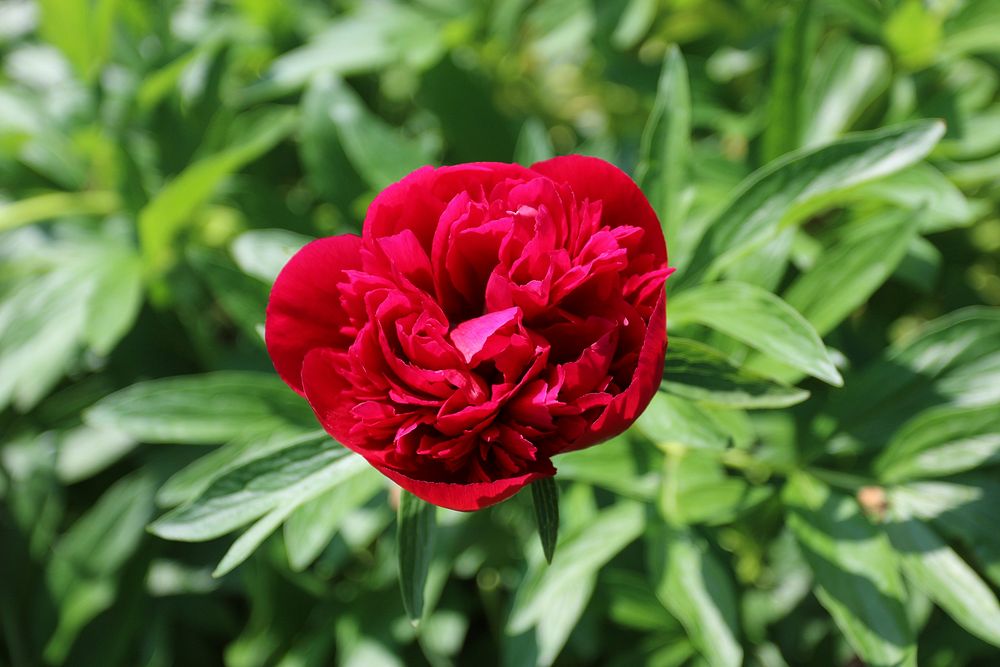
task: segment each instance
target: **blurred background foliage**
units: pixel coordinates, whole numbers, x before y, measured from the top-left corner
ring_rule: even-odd
[[[1000,309],[1000,3],[995,0],[357,0],[2,0],[0,12],[0,665],[31,665],[510,665],[995,665],[1000,663]],[[562,516],[554,561],[545,565],[529,493],[470,516],[422,511],[403,587],[414,628],[399,596],[394,496],[380,477],[316,431],[310,412],[272,373],[260,336],[269,284],[285,260],[310,237],[356,231],[373,194],[420,164],[488,160],[525,162],[571,151],[606,157],[636,176],[662,216],[677,272],[669,284],[671,346],[662,390],[635,428],[608,444],[557,459]]]

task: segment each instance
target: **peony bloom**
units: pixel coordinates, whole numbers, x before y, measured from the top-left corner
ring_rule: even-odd
[[[266,314],[267,349],[281,378],[307,399],[325,430],[406,490],[431,503],[455,510],[475,510],[504,500],[535,479],[555,475],[552,456],[599,443],[625,430],[647,405],[660,383],[666,344],[664,281],[669,273],[665,243],[658,219],[638,187],[619,168],[596,158],[567,155],[526,167],[500,163],[474,163],[418,170],[382,191],[369,208],[361,236],[345,235],[313,241],[291,259],[274,284]]]

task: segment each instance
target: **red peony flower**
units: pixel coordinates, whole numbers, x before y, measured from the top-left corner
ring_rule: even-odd
[[[567,155],[526,167],[500,163],[474,163],[417,170],[379,194],[368,210],[362,236],[344,235],[313,241],[294,256],[276,279],[266,314],[267,349],[281,378],[308,400],[324,429],[406,490],[431,503],[455,510],[476,510],[508,498],[533,480],[554,475],[552,456],[599,443],[625,430],[647,405],[660,383],[666,345],[664,281],[669,273],[665,243],[658,219],[638,187],[621,170],[599,159]]]

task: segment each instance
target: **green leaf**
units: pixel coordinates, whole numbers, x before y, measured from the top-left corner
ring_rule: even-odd
[[[170,477],[157,492],[157,502],[163,507],[172,507],[192,500],[206,490],[215,478],[252,460],[266,456],[297,444],[304,432],[299,428],[286,426],[267,430],[262,433],[253,433],[236,438],[202,456]]]
[[[811,592],[813,587],[813,577],[790,530],[785,528],[767,546],[766,568],[759,577],[760,583],[746,592],[743,597],[741,609],[744,630],[751,643],[757,644],[767,636],[768,626],[785,618],[794,611]]]
[[[202,159],[189,166],[160,190],[152,200],[140,211],[138,223],[140,243],[147,268],[155,273],[161,272],[170,266],[174,259],[173,242],[182,229],[191,223],[197,210],[209,201],[223,181],[232,174],[269,151],[292,132],[297,122],[297,114],[293,108],[269,108],[254,113],[244,139],[220,152]]]
[[[899,555],[903,571],[908,581],[928,596],[971,634],[1000,647],[1000,605],[994,592],[959,555],[944,542],[932,528],[895,507],[891,520],[885,524],[885,530]]]
[[[889,503],[895,510],[920,519],[932,521],[935,528],[942,533],[962,541],[968,550],[982,566],[982,572],[996,584],[1000,586],[1000,535],[996,529],[996,508],[1000,502],[1000,485],[994,475],[968,474],[953,478],[949,481],[913,482],[890,489]]]
[[[92,425],[115,428],[142,442],[190,444],[213,444],[273,429],[287,430],[298,426],[302,431],[311,430],[314,422],[303,401],[296,395],[274,374],[242,371],[222,371],[200,375],[182,376],[141,382],[107,396],[85,412],[85,420]]]
[[[909,69],[919,70],[930,65],[936,60],[942,41],[942,33],[941,16],[924,6],[922,0],[902,0],[888,18],[883,29],[885,40],[903,66]]]
[[[841,386],[843,382],[818,334],[802,316],[778,297],[759,287],[742,283],[725,282],[706,284],[683,292],[672,299],[671,316],[674,327],[690,324],[702,324],[734,338],[772,358],[809,374],[835,386]]]
[[[687,182],[691,148],[691,104],[687,70],[682,54],[676,46],[672,46],[667,52],[661,68],[654,105],[642,134],[636,180],[647,195],[664,228],[668,246],[674,257],[683,262],[693,239],[684,234],[686,209],[682,193]]]
[[[729,436],[703,407],[694,401],[664,392],[656,392],[649,405],[635,423],[636,428],[652,442],[661,446],[673,444],[678,444],[687,447],[715,450],[725,449],[729,443]]]
[[[56,470],[60,480],[69,484],[86,479],[103,470],[120,459],[137,446],[136,440],[114,429],[94,428],[84,424],[60,434]]]
[[[602,572],[600,578],[603,590],[607,591],[609,598],[608,615],[617,624],[641,631],[671,632],[680,629],[677,621],[670,615],[659,601],[651,587],[644,573],[623,569],[610,569]]]
[[[804,98],[809,106],[808,117],[803,133],[803,146],[815,147],[836,139],[851,128],[858,118],[890,86],[892,74],[890,61],[883,48],[875,46],[860,45],[851,37],[829,39],[815,57],[812,72],[803,94]]]
[[[731,522],[738,516],[771,496],[773,491],[767,486],[752,486],[744,479],[727,476],[718,456],[701,450],[669,449],[665,458],[663,481],[659,502],[660,513],[673,525],[704,523],[710,525],[719,525]]]
[[[251,100],[279,96],[304,85],[317,73],[324,72],[345,76],[365,73],[396,63],[412,65],[420,68],[427,67],[438,59],[442,53],[444,32],[438,24],[423,13],[405,6],[393,5],[363,4],[352,14],[328,22],[323,30],[316,32],[308,43],[285,53],[273,61],[264,79],[246,92],[246,99]]]
[[[536,525],[546,561],[551,563],[555,550],[558,536],[559,520],[559,501],[558,488],[554,478],[546,477],[531,483],[532,497],[536,519]]]
[[[507,636],[519,635],[536,649],[533,661],[524,656],[513,664],[532,663],[542,665],[552,664],[576,627],[594,591],[600,569],[642,532],[644,522],[641,506],[631,502],[621,502],[593,516],[579,507],[565,515],[578,520],[577,525],[567,524],[568,530],[552,563],[548,566],[540,559],[533,560],[518,587],[506,626]],[[574,495],[572,487],[566,497],[566,506],[573,510]],[[586,487],[577,487],[592,501],[592,496]]]
[[[323,494],[297,508],[289,517],[284,526],[284,540],[289,562],[293,570],[301,571],[307,568],[330,542],[350,513],[370,500],[384,485],[384,478],[371,467],[359,468],[356,474],[346,479]]]
[[[188,248],[185,254],[188,262],[208,288],[211,295],[231,321],[240,328],[247,338],[257,344],[263,346],[263,331],[269,292],[268,286],[238,269],[225,252],[219,249],[210,249],[199,246],[193,246]]]
[[[12,400],[19,409],[25,410],[35,405],[61,378],[64,372],[76,362],[84,346],[100,356],[106,355],[131,326],[140,305],[141,285],[134,252],[115,238],[89,234],[82,237],[45,244],[39,258],[25,257],[23,261],[31,267],[22,277],[16,268],[17,260],[0,264],[0,269],[14,268],[9,274],[15,276],[0,303],[0,408]]]
[[[813,19],[813,1],[807,1],[789,4],[783,13],[782,26],[776,46],[769,95],[768,115],[769,119],[762,138],[763,156],[765,163],[800,147],[802,134],[806,82],[815,51],[816,23]]]
[[[730,575],[712,553],[704,540],[688,529],[670,527],[661,522],[651,527],[647,537],[647,561],[650,565],[651,582],[660,601],[683,625],[690,640],[709,664],[720,667],[739,666],[743,661],[743,651],[739,641],[737,600]]]
[[[212,576],[217,578],[229,573],[249,558],[270,535],[274,533],[295,509],[296,505],[279,505],[255,522],[235,540],[212,572]]]
[[[269,229],[265,230],[251,230],[239,235],[230,246],[232,255],[240,269],[247,274],[269,284],[273,283],[280,271],[296,252],[313,239],[308,237],[281,229]]]
[[[591,574],[558,592],[558,597],[549,600],[547,608],[533,627],[518,635],[513,637],[509,633],[504,636],[502,665],[512,667],[523,665],[549,666],[553,664],[577,627],[595,590],[597,582],[597,574]]]
[[[690,265],[674,278],[673,288],[686,287],[718,274],[737,258],[766,243],[783,228],[794,224],[836,202],[853,188],[896,172],[923,159],[943,136],[944,126],[940,121],[922,121],[848,136],[830,145],[813,150],[796,152],[772,163],[750,176],[737,190],[724,210],[714,218],[694,252]]]
[[[880,213],[859,220],[853,231],[820,256],[819,260],[793,283],[784,294],[785,301],[810,322],[820,334],[825,334],[838,325],[844,318],[861,305],[885,282],[902,260],[917,228],[917,216],[907,211],[893,211],[886,213]]]
[[[58,381],[69,365],[75,360],[87,316],[86,307],[87,301],[92,292],[93,283],[71,270],[54,270],[39,276],[30,278],[17,284],[0,305],[0,406],[4,406],[11,400],[23,411],[35,405]]]
[[[141,258],[130,248],[119,248],[117,252],[110,248],[103,255],[99,270],[94,271],[94,288],[88,304],[88,312],[83,331],[84,342],[97,354],[103,356],[109,355],[118,342],[131,328],[142,304],[142,290],[143,286]]]
[[[293,445],[250,461],[217,477],[202,494],[192,501],[167,513],[152,523],[149,530],[166,539],[185,541],[203,541],[213,539],[247,524],[277,508],[292,509],[326,491],[367,464],[364,460],[332,441],[325,434],[304,436]]]
[[[659,483],[656,475],[649,473],[644,461],[650,454],[649,449],[633,446],[625,436],[619,436],[597,447],[591,447],[559,455],[557,461],[560,479],[578,481],[608,489],[626,497],[637,499],[648,499],[654,496]]]
[[[973,307],[956,311],[926,324],[915,333],[889,347],[879,360],[848,379],[852,390],[844,396],[833,395],[828,407],[830,419],[820,432],[822,437],[832,438],[831,447],[859,447],[873,449],[882,447],[903,423],[929,407],[952,405],[973,407],[989,405],[1000,399],[1000,352],[995,344],[1000,336],[1000,308]],[[857,401],[856,396],[865,396],[865,401]]]
[[[367,109],[356,92],[342,80],[328,75],[319,78],[315,84],[316,95],[320,95],[325,108],[325,120],[334,127],[344,150],[352,165],[372,189],[380,190],[397,181],[420,167],[434,162],[436,150],[422,142],[407,136],[399,129],[389,125]]]
[[[902,261],[894,272],[893,277],[900,282],[923,294],[930,294],[935,290],[943,261],[943,256],[933,243],[921,236],[916,236],[911,239]]]
[[[101,191],[91,191],[78,193],[60,192],[53,192],[20,199],[13,203],[0,205],[0,231],[5,231],[25,225],[63,217],[90,216],[104,217],[118,210],[121,204],[118,196],[115,192]]]
[[[776,292],[787,271],[794,243],[800,230],[794,227],[787,227],[765,244],[740,257],[727,267],[724,272],[725,279],[759,286],[770,292]]]
[[[59,663],[63,661],[77,636],[84,626],[112,605],[118,592],[118,572],[139,548],[144,536],[144,528],[153,511],[153,483],[148,477],[137,475],[121,480],[109,488],[92,507],[72,525],[55,546],[46,569],[46,585],[59,610],[58,624],[44,649],[46,662]]]
[[[114,20],[121,0],[41,0],[41,33],[45,40],[59,48],[76,70],[80,77],[88,82],[93,81],[111,52],[111,41]]]
[[[940,162],[940,167],[949,180],[957,186],[966,189],[973,189],[994,182],[1000,175],[1000,154],[980,160],[957,162]]]
[[[297,146],[307,183],[316,194],[344,210],[367,191],[367,186],[356,171],[344,150],[337,127],[331,120],[330,111],[335,93],[334,86],[335,78],[328,73],[320,73],[311,80],[302,96],[300,105],[301,117]]]
[[[657,17],[657,0],[630,0],[626,6],[619,20],[611,37],[612,44],[617,48],[623,50],[630,49],[637,45],[649,31]]]
[[[554,157],[555,153],[545,123],[535,117],[527,119],[522,126],[515,148],[515,162],[527,166]]]
[[[916,663],[916,645],[904,606],[906,594],[898,572],[897,556],[884,536],[867,521],[852,498],[833,492],[817,480],[803,473],[797,473],[790,478],[784,490],[784,498],[788,513],[788,522],[816,578],[816,594],[852,647],[864,662],[876,667]]]
[[[941,49],[941,56],[952,58],[968,54],[980,53],[984,54],[997,53],[1000,49],[995,37],[1000,27],[1000,8],[994,3],[986,1],[979,1],[960,4],[956,15],[944,23],[944,39]]]
[[[198,42],[192,48],[165,65],[147,74],[142,81],[136,96],[137,104],[142,111],[148,112],[154,109],[170,94],[177,91],[185,77],[190,77],[191,73],[215,57],[220,50],[234,38],[229,25],[223,23],[214,25],[205,34],[201,35]]]
[[[600,512],[596,517],[577,529],[564,536],[550,566],[532,568],[518,589],[507,624],[507,633],[516,635],[526,631],[536,625],[582,582],[587,582],[616,555],[642,533],[645,523],[642,505],[629,501],[622,501]]]
[[[809,392],[798,388],[785,386],[743,369],[732,362],[722,352],[693,340],[671,336],[664,369],[664,377],[661,387],[666,392],[688,399],[716,405],[738,408],[776,408],[787,407],[800,403],[809,397]]]
[[[926,234],[969,225],[975,220],[975,211],[960,189],[937,168],[925,163],[921,163],[887,177],[867,184],[856,189],[849,198],[852,202],[863,203],[878,200],[904,208],[908,208],[917,214],[920,231]]]
[[[422,500],[402,489],[400,495],[397,526],[398,566],[399,579],[404,609],[411,622],[415,625],[419,623],[424,614],[425,590],[428,573],[433,555],[436,529],[436,506]]]
[[[867,0],[843,0],[839,2],[824,2],[824,10],[835,16],[845,19],[853,28],[870,37],[880,37],[883,20],[883,14],[882,7]]]
[[[77,574],[87,576],[108,576],[118,570],[138,547],[144,533],[145,525],[153,511],[153,495],[154,487],[151,479],[141,475],[134,475],[119,481],[108,489],[101,497],[62,537],[55,548],[58,559],[72,561]]]
[[[884,482],[894,483],[921,478],[942,477],[1000,463],[1000,412],[994,404],[977,407],[953,407],[931,408],[914,417],[900,429],[875,461],[874,468]]]

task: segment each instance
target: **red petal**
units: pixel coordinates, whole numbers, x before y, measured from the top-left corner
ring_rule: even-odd
[[[521,316],[520,308],[512,307],[502,310],[488,313],[479,317],[464,321],[456,326],[450,333],[450,338],[467,363],[472,364],[474,358],[482,352],[489,341],[499,330],[517,320]],[[497,353],[489,350],[486,356],[491,356],[489,352]]]
[[[632,424],[648,405],[661,383],[666,349],[666,298],[665,293],[662,288],[647,327],[635,373],[629,386],[614,398],[583,436],[563,452],[576,450],[593,445],[608,439],[622,432]]]
[[[554,158],[533,164],[531,169],[556,181],[567,183],[572,189],[578,201],[586,200],[602,202],[602,222],[613,227],[632,225],[640,227],[646,232],[640,243],[643,251],[653,252],[665,265],[667,258],[667,251],[660,222],[648,201],[639,188],[624,172],[606,161],[591,156],[569,155]]]
[[[513,477],[499,479],[494,481],[463,484],[459,483],[432,482],[415,479],[392,469],[376,466],[379,471],[407,491],[430,503],[448,509],[460,511],[475,511],[500,502],[512,496],[527,485],[537,479],[554,476],[556,471],[550,461],[538,461],[537,470]]]
[[[345,335],[340,329],[350,323],[342,308],[338,283],[345,281],[344,271],[361,268],[361,239],[354,235],[342,235],[313,241],[296,253],[279,274],[272,288],[266,314],[265,336],[268,352],[278,373],[285,382],[298,393],[303,394],[301,374],[304,358],[310,350],[320,347],[347,348],[353,341],[353,337]]]
[[[528,179],[535,176],[527,169],[515,164],[481,162],[434,168],[429,166],[421,168],[411,173],[398,182],[386,187],[374,200],[368,209],[363,228],[363,235],[366,239],[393,235],[405,229],[411,229],[430,256],[433,237],[441,214],[452,199],[458,194],[464,191],[477,194],[484,190],[488,192],[498,183],[508,178]]]

